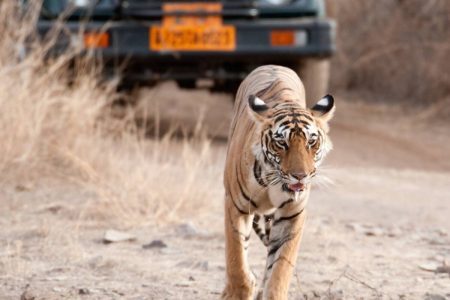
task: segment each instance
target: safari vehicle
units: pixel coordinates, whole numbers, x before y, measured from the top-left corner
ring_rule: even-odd
[[[162,80],[175,80],[182,88],[195,88],[199,79],[208,79],[212,90],[235,91],[240,81],[254,68],[263,64],[277,64],[287,66],[297,71],[305,83],[308,97],[319,100],[327,88],[329,69],[329,58],[335,49],[334,38],[334,23],[325,17],[325,5],[323,0],[198,0],[194,1],[180,0],[44,0],[38,27],[40,33],[44,34],[50,29],[57,18],[64,13],[69,34],[59,39],[58,47],[63,48],[72,43],[81,43],[85,49],[92,49],[101,56],[108,75],[115,74],[120,70],[123,86],[136,85],[150,85]],[[83,38],[75,38],[82,27]]]

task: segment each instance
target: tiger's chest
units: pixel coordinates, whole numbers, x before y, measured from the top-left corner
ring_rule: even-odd
[[[302,205],[306,205],[307,200],[309,193],[309,187],[304,191],[299,194],[289,191],[284,188],[282,183],[274,183],[268,180],[270,174],[261,167],[260,168],[256,162],[252,169],[248,174],[247,182],[253,199],[257,205],[256,212],[263,214],[269,214],[278,209],[286,207],[288,204],[295,203]]]

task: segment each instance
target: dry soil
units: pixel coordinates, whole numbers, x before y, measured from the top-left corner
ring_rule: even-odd
[[[337,94],[337,114],[331,125],[331,135],[335,148],[325,164],[324,172],[334,183],[314,188],[308,206],[308,218],[290,290],[290,299],[450,299],[450,274],[444,263],[450,262],[450,156],[449,123],[426,120],[393,104],[370,105],[355,96]],[[148,223],[128,228],[119,228],[136,237],[131,241],[106,244],[101,241],[105,232],[110,228],[107,221],[82,218],[82,200],[91,196],[76,185],[57,180],[3,186],[0,195],[0,288],[0,299],[148,299],[218,299],[224,284],[225,272],[222,198],[223,188],[219,176],[216,185],[208,187],[217,191],[200,215],[194,207],[188,218],[168,223],[159,223],[150,219]],[[216,137],[224,137],[230,120],[232,101],[225,95],[213,95],[203,91],[186,92],[177,90],[173,83],[167,83],[155,89],[142,91],[140,109],[147,107],[150,114],[157,113],[160,120],[176,120],[180,124],[195,124],[200,115],[203,123]],[[265,259],[265,249],[253,234],[250,250],[251,269],[261,278]],[[218,158],[216,163],[219,170],[223,166],[226,143],[219,139],[214,145]],[[153,242],[153,246],[142,247]]]

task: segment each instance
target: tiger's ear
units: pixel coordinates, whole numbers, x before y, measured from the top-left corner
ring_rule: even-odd
[[[249,109],[250,107],[250,113],[255,120],[258,121],[263,121],[266,117],[269,108],[265,102],[261,99],[258,97],[254,95],[250,95],[248,99]]]
[[[322,98],[312,107],[311,111],[313,115],[325,131],[328,132],[329,128],[328,127],[328,122],[333,118],[335,110],[335,105],[333,96],[329,95],[327,95]]]

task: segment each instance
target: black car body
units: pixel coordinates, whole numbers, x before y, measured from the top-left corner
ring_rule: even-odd
[[[194,87],[197,79],[211,79],[216,89],[233,87],[252,69],[262,64],[278,64],[288,66],[302,73],[302,69],[310,68],[323,63],[335,51],[334,34],[334,23],[325,17],[324,0],[270,0],[252,1],[246,0],[198,1],[118,0],[44,0],[38,29],[43,36],[49,31],[58,16],[66,12],[65,22],[70,34],[60,38],[58,45],[60,51],[72,43],[78,43],[86,49],[94,49],[103,59],[106,73],[116,74],[119,66],[126,66],[120,69],[123,82],[130,84],[148,84],[167,79],[174,79],[183,87]],[[79,38],[80,29],[83,29],[83,38]],[[307,66],[306,61],[318,62]]]

